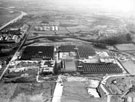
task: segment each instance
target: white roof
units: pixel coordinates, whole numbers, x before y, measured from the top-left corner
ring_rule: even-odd
[[[96,89],[92,88],[88,88],[88,93],[96,98],[100,98],[100,97]]]

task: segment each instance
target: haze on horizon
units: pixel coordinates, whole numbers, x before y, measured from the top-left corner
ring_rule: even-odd
[[[71,9],[86,11],[84,10],[91,12],[88,10],[97,10],[107,12],[119,14],[120,12],[120,14],[124,14],[130,16],[135,16],[135,0],[6,0],[9,1],[15,1],[30,2],[37,2],[38,5],[48,3],[48,4],[51,3],[54,5],[54,9],[53,7],[54,10],[56,6],[56,9],[58,6],[58,8],[66,6],[64,7],[68,8],[73,8]]]

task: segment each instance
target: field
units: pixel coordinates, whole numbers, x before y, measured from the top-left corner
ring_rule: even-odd
[[[127,62],[122,62],[123,65],[130,74],[134,75],[135,73],[135,67],[134,69],[135,63],[132,61],[125,61]]]
[[[132,44],[120,44],[116,45],[117,49],[121,51],[135,51],[135,45],[131,43]]]
[[[12,19],[14,19],[15,17],[19,16],[21,13],[17,11],[13,11],[14,13],[10,13],[10,10],[7,10],[8,9],[0,8],[0,26],[1,26],[12,20]],[[6,7],[5,7],[6,8]],[[12,11],[12,10],[11,11]]]
[[[55,83],[53,82],[49,82],[47,83],[21,83],[15,84],[11,83],[3,84],[1,82],[0,86],[1,84],[0,91],[0,101],[3,102],[51,102],[52,97],[54,88],[55,87]]]
[[[64,87],[63,91],[62,100],[61,102],[105,102],[106,100],[106,98],[94,98],[88,94],[87,86],[86,83],[88,82],[84,82],[74,81],[72,82],[64,82]]]

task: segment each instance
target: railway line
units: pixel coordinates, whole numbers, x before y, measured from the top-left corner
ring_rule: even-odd
[[[22,47],[25,43],[29,34],[29,32],[25,32],[25,35],[22,41],[21,41],[20,45],[11,59],[5,68],[1,71],[0,76],[0,80],[2,80],[2,78],[8,69],[10,64],[12,64],[10,63],[16,59],[19,52]]]

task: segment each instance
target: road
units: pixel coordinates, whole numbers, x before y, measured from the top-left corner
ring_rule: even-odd
[[[1,80],[8,69],[12,61],[15,61],[13,60],[17,59],[18,54],[20,50],[26,41],[28,36],[30,32],[28,31],[24,33],[26,34],[25,35],[22,41],[21,42],[20,46],[18,48],[12,58],[9,62],[5,69],[3,71],[0,76],[0,80]]]
[[[107,75],[103,77],[103,80],[102,80],[100,85],[102,89],[105,93],[107,96],[107,102],[111,102],[112,93],[111,95],[106,88],[103,86],[107,84],[106,83],[109,78],[116,77],[123,77],[130,76],[130,74],[127,74],[123,73],[121,74],[111,75]]]
[[[63,91],[63,85],[62,78],[61,77],[63,76],[59,75],[57,81],[54,92],[52,100],[52,102],[61,102],[61,99]]]
[[[24,44],[27,38],[28,35],[28,33],[25,32],[25,36],[24,36],[24,39],[21,42],[20,46],[18,48],[11,60],[9,61],[8,65],[6,66],[6,68],[4,68],[4,70],[2,70],[2,73],[0,73],[0,81],[7,70],[11,62],[16,59],[15,59],[20,49],[20,50],[24,43]],[[9,25],[18,21],[19,19],[22,19],[22,17],[26,16],[28,14],[22,11],[18,11],[18,12],[21,12],[21,14],[20,15],[2,26],[0,27],[0,31]],[[7,9],[7,10],[10,10],[10,8],[4,8],[4,7],[0,7],[0,8]],[[17,10],[16,10],[17,11]]]

